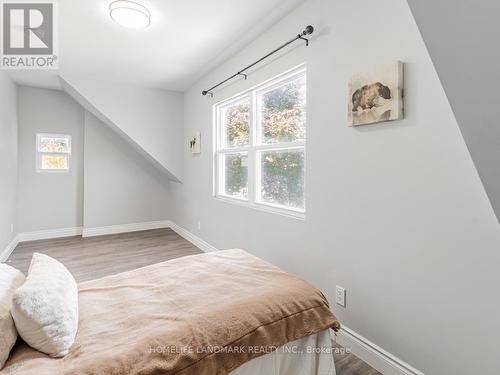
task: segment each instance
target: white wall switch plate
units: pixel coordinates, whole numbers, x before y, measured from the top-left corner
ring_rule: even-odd
[[[337,285],[336,287],[336,291],[335,302],[339,305],[343,307],[346,307],[346,292],[345,288],[342,287]]]

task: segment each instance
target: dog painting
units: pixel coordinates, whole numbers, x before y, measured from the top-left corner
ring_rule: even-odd
[[[384,65],[367,73],[354,75],[349,82],[348,89],[348,126],[355,126],[376,123],[386,121],[399,120],[403,118],[403,62],[397,62]]]

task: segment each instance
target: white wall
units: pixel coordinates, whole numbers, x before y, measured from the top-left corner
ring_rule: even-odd
[[[20,87],[18,91],[19,137],[19,175],[18,198],[18,212],[19,232],[27,232],[44,230],[81,227],[83,222],[83,150],[84,110],[64,92],[52,90],[24,87]],[[36,133],[45,133],[68,134],[72,136],[72,153],[70,161],[70,169],[68,173],[38,173],[36,169]]]
[[[406,1],[397,0],[353,1],[309,0],[233,58],[205,77],[185,94],[185,142],[195,130],[202,130],[202,155],[194,156],[184,147],[184,184],[173,184],[174,221],[218,248],[241,247],[309,280],[325,291],[332,302],[336,283],[347,288],[347,309],[331,306],[345,325],[428,374],[448,374],[497,373],[500,365],[496,351],[498,347],[500,306],[498,299],[500,248],[500,229]],[[303,62],[308,63],[307,218],[303,221],[221,202],[212,197],[212,107],[214,103]],[[346,85],[352,74],[395,59],[406,62],[406,120],[351,129],[346,126]],[[236,71],[290,38],[309,24],[316,26],[315,38],[309,48],[299,45],[243,80],[217,92],[214,99],[202,96],[201,91]]]
[[[16,220],[17,170],[18,166],[17,157],[17,104],[17,87],[4,72],[0,72],[0,178],[0,254],[13,239],[17,229]],[[14,231],[11,231],[11,225],[14,225]]]
[[[116,133],[129,141],[144,157],[148,158],[162,170],[174,181],[182,181],[182,163],[179,157],[182,147],[183,101],[183,95],[176,92],[132,86],[127,84],[117,84],[109,82],[94,81],[90,79],[82,79],[66,75],[60,79],[64,89],[87,110],[95,115],[113,129]]]
[[[93,115],[86,111],[85,116],[84,189],[84,228],[91,228],[123,224],[138,223],[169,219],[169,182],[166,176],[160,173],[138,154],[122,139]]]

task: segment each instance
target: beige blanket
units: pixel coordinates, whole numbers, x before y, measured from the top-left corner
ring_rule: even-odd
[[[289,342],[329,328],[339,329],[339,325],[321,292],[299,278],[291,275],[241,250],[229,250],[180,258],[128,272],[80,284],[79,297],[80,317],[77,338],[69,354],[61,359],[52,359],[22,344],[17,345],[1,375],[10,374],[56,375],[64,374],[141,375],[225,375],[250,360]]]

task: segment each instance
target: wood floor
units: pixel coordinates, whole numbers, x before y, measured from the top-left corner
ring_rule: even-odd
[[[81,282],[99,278],[110,275],[165,261],[183,256],[202,253],[199,249],[170,229],[159,229],[154,230],[112,235],[83,238],[79,236],[20,243],[6,262],[26,273],[33,253],[38,252],[48,255],[60,261],[70,270],[77,282]]]
[[[374,369],[366,363],[358,358],[352,353],[341,353],[334,355],[335,359],[335,364],[337,375],[383,375]],[[336,348],[342,349],[342,347],[338,345],[335,345]]]
[[[81,282],[91,280],[184,256],[202,253],[199,249],[170,229],[158,229],[154,230],[113,235],[85,238],[79,236],[20,243],[6,262],[26,273],[33,253],[40,252],[55,258],[64,264],[71,271],[77,282]],[[337,375],[378,375],[381,374],[352,354],[345,353],[335,355]]]

